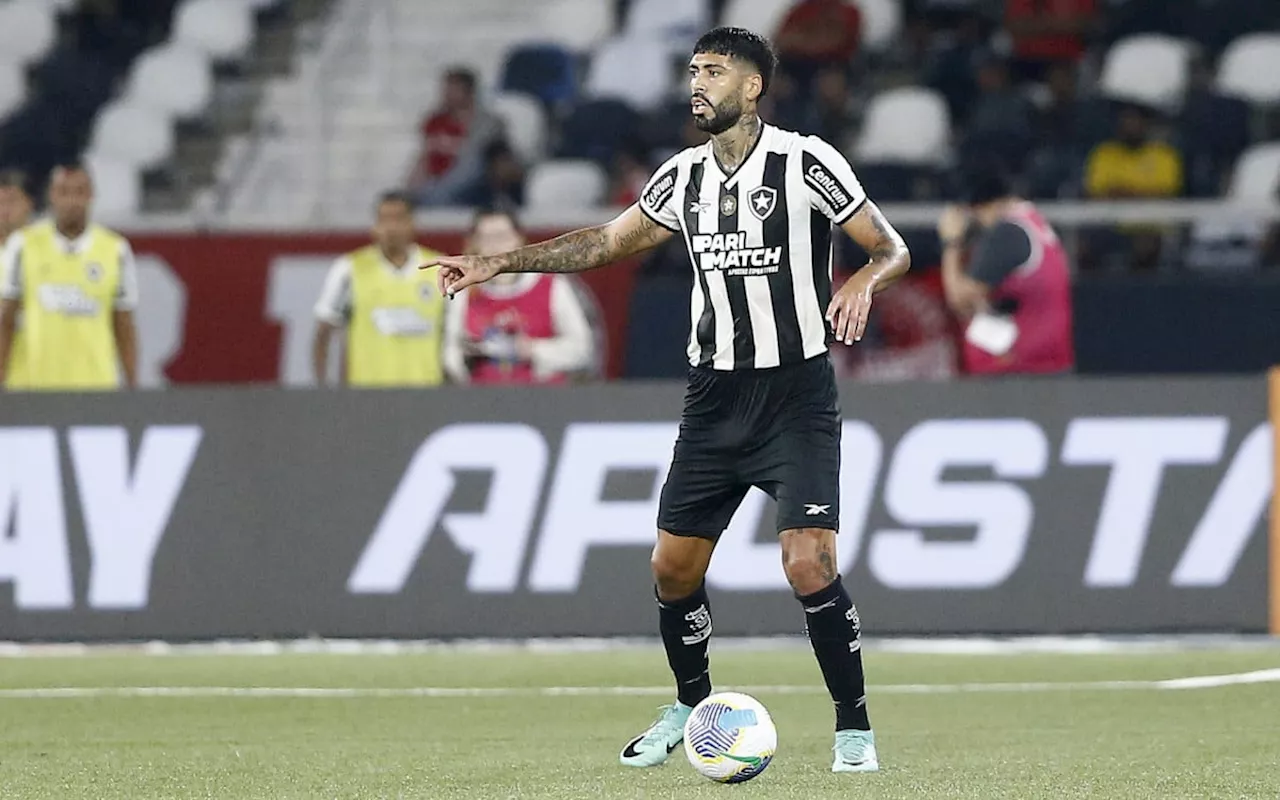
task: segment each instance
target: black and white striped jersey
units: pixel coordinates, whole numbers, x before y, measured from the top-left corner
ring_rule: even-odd
[[[696,275],[690,304],[691,324],[687,355],[691,364],[725,371],[768,368],[799,362],[826,352],[831,336],[825,316],[830,299],[834,224],[844,224],[867,198],[847,159],[826,141],[765,125],[754,147],[737,169],[726,175],[714,157],[711,142],[679,152],[656,171],[640,196],[639,207],[658,224],[683,235]]]

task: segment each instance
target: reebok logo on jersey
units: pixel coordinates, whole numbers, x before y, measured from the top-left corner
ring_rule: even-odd
[[[643,200],[645,206],[649,211],[657,212],[668,202],[674,191],[676,179],[676,169],[673,168],[655,180],[644,193]]]
[[[691,237],[692,247],[701,271],[724,270],[731,276],[764,275],[778,272],[782,261],[782,247],[746,247],[747,235],[743,230],[731,233],[699,234]]]

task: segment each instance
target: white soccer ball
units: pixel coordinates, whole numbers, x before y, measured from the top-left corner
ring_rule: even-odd
[[[760,702],[745,694],[730,692],[711,694],[694,708],[684,726],[684,748],[689,761],[698,772],[709,779],[725,783],[738,783],[754,778],[764,771],[774,756],[777,744],[776,728],[768,712]]]

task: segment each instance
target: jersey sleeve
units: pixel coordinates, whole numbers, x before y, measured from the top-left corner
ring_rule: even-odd
[[[8,238],[0,252],[0,299],[11,300],[20,300],[23,292],[21,253],[23,245],[21,233],[14,233]]]
[[[114,308],[118,311],[133,311],[137,309],[139,298],[139,292],[136,259],[133,251],[128,242],[124,241],[121,245],[120,258],[120,275],[119,282],[114,300]]]
[[[663,227],[675,232],[679,232],[679,213],[675,190],[678,177],[681,154],[677,154],[662,165],[651,177],[641,193],[638,203],[642,212]]]
[[[866,202],[867,196],[847,159],[835,148],[823,140],[813,136],[805,137],[801,158],[803,179],[809,193],[811,207],[820,211],[837,225],[843,224]]]
[[[352,297],[351,285],[352,267],[350,259],[345,256],[335,261],[327,276],[319,298],[314,308],[315,316],[320,320],[336,327],[344,326],[350,317]]]

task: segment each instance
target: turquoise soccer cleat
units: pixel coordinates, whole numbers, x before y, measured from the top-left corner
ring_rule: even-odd
[[[831,772],[875,772],[879,770],[878,759],[873,731],[843,730],[835,733],[834,758]]]
[[[658,718],[645,732],[628,742],[620,754],[620,764],[635,767],[650,767],[660,765],[682,744],[685,724],[693,709],[676,701],[675,704],[661,707],[662,712]]]

